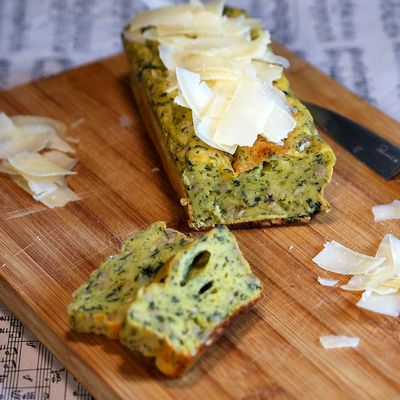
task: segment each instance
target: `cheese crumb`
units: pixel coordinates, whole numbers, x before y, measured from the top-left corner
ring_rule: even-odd
[[[126,115],[121,115],[119,118],[119,123],[120,127],[124,128],[128,128],[132,126],[133,124],[133,120],[129,117]]]
[[[327,335],[325,336],[321,336],[320,338],[320,342],[322,346],[326,349],[344,348],[353,347],[353,348],[358,346],[360,342],[360,338],[358,337],[340,336],[331,335]]]

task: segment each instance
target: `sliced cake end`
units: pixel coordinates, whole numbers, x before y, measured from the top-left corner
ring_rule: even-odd
[[[101,264],[99,268],[92,273],[89,280],[76,290],[73,296],[73,300],[67,309],[71,325],[73,329],[80,332],[102,334],[114,339],[118,338],[128,307],[135,298],[139,289],[151,283],[154,277],[168,259],[189,240],[185,235],[175,230],[166,228],[165,222],[156,222],[146,229],[123,242],[120,253],[111,256]]]

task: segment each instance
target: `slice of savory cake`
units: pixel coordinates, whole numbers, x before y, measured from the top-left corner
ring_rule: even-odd
[[[319,136],[310,113],[294,95],[284,74],[285,60],[272,53],[269,33],[261,29],[261,21],[250,18],[241,10],[224,7],[223,0],[203,4],[197,1],[170,7],[148,10],[137,15],[125,29],[123,35],[124,47],[131,69],[132,88],[148,131],[161,157],[167,173],[188,215],[189,225],[196,230],[208,229],[216,224],[239,225],[274,225],[309,221],[314,214],[328,211],[330,207],[324,196],[324,190],[330,181],[335,160],[334,152]]]
[[[139,351],[147,356],[155,357],[156,366],[165,374],[171,376],[179,376],[189,369],[204,350],[222,335],[224,329],[232,319],[255,303],[261,295],[261,282],[252,272],[249,265],[243,256],[234,237],[226,227],[219,226],[202,236],[187,244],[174,255],[162,268],[153,283],[140,289],[135,300],[128,309],[126,320],[121,333],[121,341],[130,348]]]
[[[156,222],[146,229],[123,242],[120,253],[111,256],[101,264],[99,268],[92,273],[89,280],[76,290],[73,296],[73,300],[67,309],[72,328],[78,332],[103,334],[110,338],[115,339],[119,337],[119,333],[125,317],[126,311],[136,296],[138,290],[152,282],[153,278],[169,258],[189,240],[185,235],[175,230],[166,228],[165,222]]]

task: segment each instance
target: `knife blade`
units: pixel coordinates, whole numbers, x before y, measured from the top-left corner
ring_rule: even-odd
[[[333,111],[309,102],[303,102],[311,113],[316,123],[331,136],[341,145],[362,162],[379,174],[388,180],[396,175],[400,172],[400,148],[392,143],[363,126]]]

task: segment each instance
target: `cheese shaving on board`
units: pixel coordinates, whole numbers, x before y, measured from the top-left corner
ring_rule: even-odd
[[[16,129],[15,125],[14,125],[12,120],[8,118],[6,114],[2,111],[0,114],[0,142],[3,142],[11,138]]]
[[[68,156],[64,153],[60,151],[55,150],[51,150],[41,154],[45,157],[57,165],[63,168],[68,170],[72,170],[78,162],[80,160],[72,158]]]
[[[336,285],[339,281],[340,280],[333,279],[323,278],[319,276],[318,276],[317,280],[321,285],[326,286],[332,287]]]
[[[81,199],[67,185],[65,176],[77,174],[72,170],[79,160],[69,157],[66,153],[72,153],[76,151],[66,142],[68,138],[64,136],[66,131],[65,125],[60,122],[47,117],[25,116],[16,116],[9,118],[4,113],[0,113],[0,160],[0,172],[10,175],[13,180],[36,200],[51,208],[64,206],[67,202]]]
[[[313,260],[319,267],[329,271],[344,274],[358,274],[365,273],[383,264],[385,257],[371,257],[355,252],[336,242],[333,241],[325,243],[324,250],[317,255]]]
[[[363,308],[367,310],[379,313],[394,317],[398,317],[400,314],[400,297],[398,293],[394,293],[386,294],[381,295],[376,293],[372,293],[366,298],[361,298],[357,305],[358,307]]]
[[[53,128],[60,137],[64,137],[67,129],[65,124],[52,118],[39,116],[27,115],[17,115],[10,118],[15,125],[19,127],[26,128],[36,129],[39,127]]]
[[[320,342],[322,346],[326,349],[344,348],[353,347],[353,348],[358,346],[360,342],[360,338],[358,337],[340,336],[331,335],[327,335],[325,336],[321,336],[320,338]]]
[[[43,132],[36,134],[30,134],[20,130],[16,130],[13,134],[12,137],[0,143],[0,159],[6,159],[11,156],[13,156],[21,152],[28,151],[35,152],[43,150],[46,146],[48,142],[48,136],[47,132]]]
[[[49,159],[38,153],[32,152],[22,152],[8,158],[10,165],[16,169],[19,173],[28,175],[33,176],[43,177],[48,176],[61,176],[75,174],[77,173],[68,170],[56,164]]]
[[[45,197],[40,200],[43,204],[50,208],[61,207],[65,206],[68,202],[80,200],[80,197],[74,192],[66,185],[57,187],[59,188],[54,192]]]
[[[350,250],[335,242],[329,242],[325,244],[325,248],[313,260],[322,268],[334,272],[345,274],[355,274],[346,284],[341,286],[342,289],[353,291],[363,291],[361,298],[356,306],[375,312],[396,317],[400,315],[400,240],[391,234],[386,234],[382,240],[374,258]],[[322,285],[320,277],[318,277],[318,280]]]
[[[282,76],[283,67],[288,67],[287,59],[274,55],[270,47],[271,39],[268,31],[261,29],[261,22],[243,15],[233,18],[223,15],[224,1],[216,0],[206,3],[196,1],[169,7],[167,1],[149,1],[150,9],[142,12],[135,17],[124,32],[125,39],[142,43],[146,40],[158,41],[159,57],[167,69],[170,83],[167,93],[173,93],[176,105],[192,109],[195,133],[202,140],[213,147],[233,154],[238,146],[252,146],[260,135],[281,146],[296,124],[283,93],[272,85]],[[221,107],[217,113],[208,110],[218,96]]]
[[[58,150],[64,152],[74,153],[75,151],[63,137],[66,131],[66,127],[63,123],[47,117],[29,116],[15,116],[10,118],[15,125],[24,130],[25,132],[30,134],[47,132],[47,141],[46,148]]]
[[[372,207],[372,211],[374,215],[375,222],[380,222],[385,220],[396,219],[400,219],[400,200],[394,200],[392,203],[383,205],[379,205]]]

